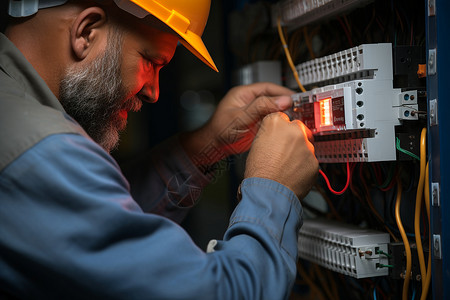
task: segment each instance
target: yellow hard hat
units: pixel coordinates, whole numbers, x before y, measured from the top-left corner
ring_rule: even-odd
[[[182,38],[180,42],[191,52],[206,64],[214,70],[219,72],[213,61],[201,38],[204,29],[208,18],[210,7],[210,0],[113,0],[118,7],[140,18],[142,18],[149,14],[154,16],[166,24]]]

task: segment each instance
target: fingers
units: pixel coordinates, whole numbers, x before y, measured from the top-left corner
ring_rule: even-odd
[[[236,154],[236,151],[245,151],[249,148],[254,137],[258,130],[261,120],[267,115],[276,112],[287,110],[292,104],[291,96],[294,92],[284,87],[271,83],[256,83],[254,84],[236,87],[230,90],[220,103],[215,113],[206,126],[211,129],[207,131],[216,132],[214,139],[221,148],[225,149],[226,155],[232,154]],[[246,147],[237,147],[237,145],[245,145]]]
[[[278,117],[279,121],[283,121],[287,123],[291,126],[293,126],[297,128],[301,128],[296,130],[298,135],[303,135],[306,145],[310,152],[314,154],[315,153],[315,149],[313,144],[314,140],[312,133],[306,125],[302,122],[298,120],[289,121],[291,120],[289,118],[285,113],[279,112],[275,113],[272,113],[266,116],[263,120],[263,124],[264,128],[267,128],[267,126],[274,126],[274,123],[268,124],[266,123],[265,125],[264,122],[267,119],[273,119],[273,121],[277,122]]]
[[[261,119],[271,113],[286,110],[292,106],[292,98],[290,97],[294,92],[287,88],[271,83],[257,83],[242,87],[247,90],[242,95],[247,106],[245,111],[254,118]]]
[[[318,163],[314,155],[314,148],[308,139],[309,131],[304,124],[299,121],[289,121],[288,115],[278,112],[267,115],[262,121],[260,129],[250,151],[247,161],[246,168],[245,177],[260,177],[274,180],[288,187],[299,197],[303,197],[310,189],[317,173]]]
[[[295,92],[291,90],[276,84],[266,82],[240,86],[231,89],[220,103],[218,109],[226,113],[232,113],[235,119],[238,118],[242,126],[251,126],[260,121],[267,115],[271,113],[286,110],[292,106],[292,102],[291,95]]]
[[[295,92],[287,88],[273,83],[265,82],[259,82],[261,83],[256,83],[235,88],[234,91],[237,95],[244,105],[249,104],[257,98],[263,96],[272,97],[287,96],[291,96]]]
[[[251,85],[241,86],[246,89],[249,93],[248,99],[251,101],[253,97],[253,99],[262,95],[269,96],[277,96],[282,95],[289,96],[295,93],[295,92],[287,88],[273,83],[267,82],[258,82],[260,83],[249,84]]]
[[[278,113],[275,115],[280,115],[285,121],[290,122],[290,120],[288,116],[284,113]]]
[[[286,110],[292,106],[292,100],[290,96],[267,96],[263,95],[256,98],[244,108],[244,111],[247,115],[252,121],[257,121],[263,119],[267,115],[272,113]]]
[[[311,131],[304,123],[299,120],[293,120],[292,122],[297,124],[301,129],[303,132],[305,136],[309,141],[309,142],[313,143],[314,141],[314,137]]]

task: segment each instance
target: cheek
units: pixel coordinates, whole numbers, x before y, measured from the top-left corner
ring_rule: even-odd
[[[140,92],[144,86],[152,86],[158,83],[158,69],[154,67],[142,59],[136,59],[134,60],[129,60],[127,64],[123,64],[122,73],[123,81],[123,85],[126,91],[129,96],[133,96]]]
[[[128,95],[135,95],[141,90],[145,83],[146,76],[144,76],[145,70],[141,63],[137,63],[133,64],[128,64],[123,66],[122,71],[122,77],[123,85]]]

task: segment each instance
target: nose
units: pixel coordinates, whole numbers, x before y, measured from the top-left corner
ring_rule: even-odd
[[[159,95],[159,72],[155,72],[154,76],[151,76],[138,93],[137,96],[138,96],[140,100],[145,101],[151,103],[155,103],[158,101]]]
[[[152,83],[154,84],[149,85],[151,84],[144,85],[137,95],[140,100],[143,101],[150,103],[155,103],[158,101],[159,95],[159,84],[156,84]]]
[[[153,96],[150,95],[150,93],[144,92],[143,89],[137,94],[137,97],[142,101],[144,101],[150,103],[156,103],[158,99]]]

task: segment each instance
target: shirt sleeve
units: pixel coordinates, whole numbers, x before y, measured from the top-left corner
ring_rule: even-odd
[[[241,186],[242,200],[232,215],[229,228],[211,253],[206,253],[197,247],[181,227],[169,219],[158,215],[144,213],[130,195],[128,184],[113,159],[96,144],[79,135],[53,135],[43,140],[0,173],[0,283],[5,293],[20,298],[41,299],[287,299],[294,280],[297,255],[297,234],[301,221],[301,207],[297,198],[289,189],[273,181],[259,178],[246,179]]]
[[[143,156],[125,165],[121,166],[126,177],[130,184],[132,196],[145,212],[149,212],[161,215],[169,218],[178,223],[182,221],[191,208],[195,205],[204,187],[209,183],[211,178],[200,171],[189,158],[182,148],[179,142],[178,136],[173,136],[157,146]]]

